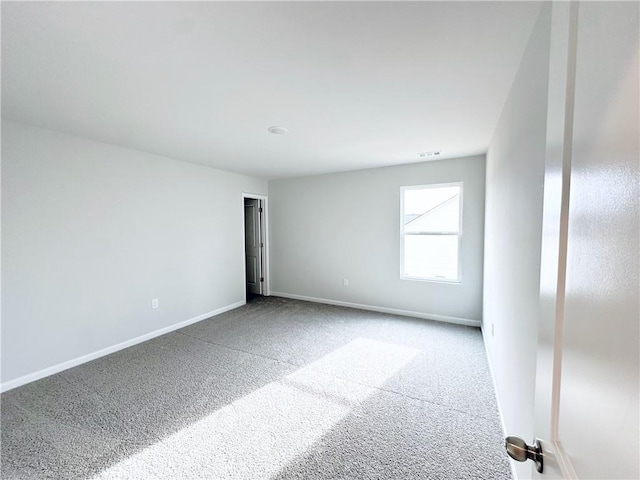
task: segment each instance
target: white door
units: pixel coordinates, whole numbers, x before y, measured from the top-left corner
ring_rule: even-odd
[[[245,230],[245,255],[246,277],[246,285],[247,293],[261,295],[263,294],[263,271],[262,248],[263,247],[261,221],[262,214],[261,199],[245,198],[244,202]]]
[[[549,108],[541,281],[541,316],[537,367],[535,427],[543,451],[543,473],[539,474],[532,468],[532,477],[589,479],[640,478],[639,410],[640,240],[640,208],[639,32],[640,4],[633,2],[585,2],[580,4],[553,4],[549,96]]]

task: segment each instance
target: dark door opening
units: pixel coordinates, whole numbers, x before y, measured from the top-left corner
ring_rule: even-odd
[[[246,290],[246,297],[247,301],[256,296],[260,296],[264,295],[264,249],[263,226],[263,201],[255,198],[244,198],[245,241]]]

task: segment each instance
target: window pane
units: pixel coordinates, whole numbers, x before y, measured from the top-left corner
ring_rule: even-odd
[[[420,232],[431,233],[444,232],[459,233],[460,223],[460,186],[448,186],[417,189],[409,189],[404,191],[403,214],[405,233],[415,233]]]
[[[458,280],[458,235],[406,235],[404,239],[404,258],[403,275],[420,278],[439,278],[447,280]]]

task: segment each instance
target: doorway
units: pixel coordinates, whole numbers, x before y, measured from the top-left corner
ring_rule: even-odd
[[[267,282],[267,259],[266,208],[267,200],[265,196],[243,193],[244,225],[245,281],[246,301],[249,302],[259,297],[268,295]]]

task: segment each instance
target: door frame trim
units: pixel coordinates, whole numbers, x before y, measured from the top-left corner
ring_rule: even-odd
[[[260,227],[262,232],[263,239],[262,240],[264,245],[262,250],[263,260],[263,269],[262,274],[264,278],[263,287],[262,285],[263,296],[270,296],[270,282],[269,251],[268,210],[268,196],[264,195],[247,192],[241,192],[241,198],[243,221],[243,242],[246,235],[244,224],[244,202],[245,198],[261,200],[263,205],[263,214],[261,217]],[[245,295],[246,300],[246,256],[243,252],[243,272]]]
[[[555,89],[556,95],[562,95],[562,102],[552,102],[550,95],[547,113],[547,140],[545,160],[545,175],[540,288],[540,316],[538,324],[538,336],[534,406],[534,420],[535,436],[543,439],[543,456],[553,475],[559,473],[567,480],[578,478],[568,454],[565,450],[559,437],[559,427],[564,309],[567,263],[571,172],[572,155],[579,9],[579,3],[554,3],[551,7],[550,47],[552,56],[556,47],[556,57],[550,57],[549,88],[553,77],[557,82]],[[545,474],[537,474],[532,466],[532,478],[543,478]],[[561,138],[561,145],[553,144],[550,139]],[[556,189],[549,186],[556,184]],[[543,238],[548,238],[546,245]]]

